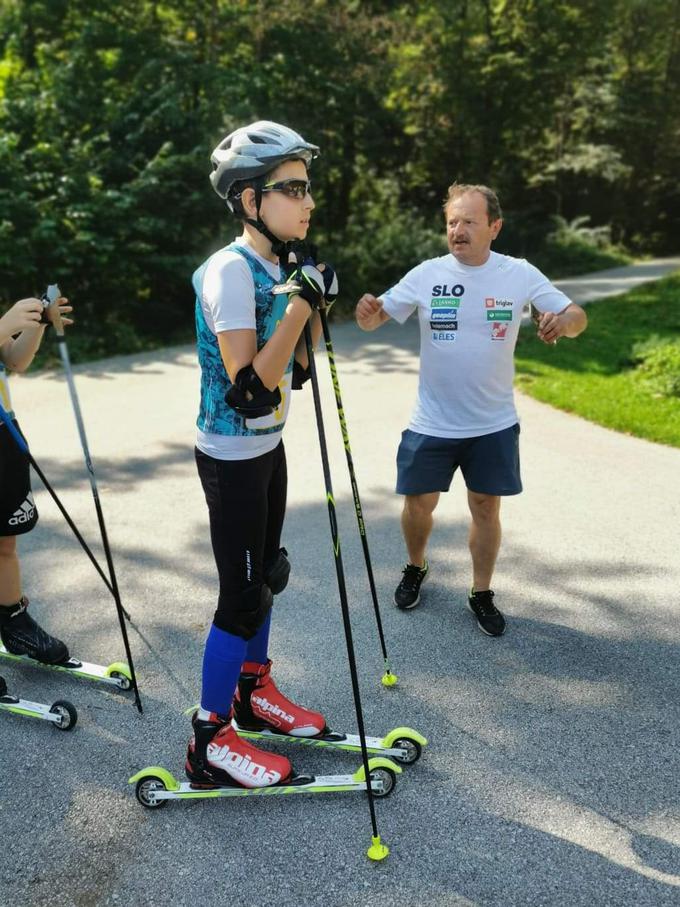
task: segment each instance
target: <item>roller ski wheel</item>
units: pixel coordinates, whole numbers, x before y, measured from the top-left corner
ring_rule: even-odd
[[[366,737],[368,755],[386,756],[405,766],[411,765],[419,760],[428,740],[414,729],[406,727],[398,727],[383,737]],[[242,727],[235,718],[232,722],[239,736],[249,739],[259,739],[277,743],[285,743],[332,748],[357,753],[361,752],[360,737],[356,735],[337,733],[329,730],[315,737],[296,737],[270,730],[252,730]]]
[[[99,682],[116,688],[122,691],[129,691],[132,686],[132,677],[128,664],[121,662],[116,662],[106,666],[81,661],[74,657],[69,656],[66,660],[58,663],[47,663],[38,661],[26,655],[19,655],[9,652],[4,645],[0,643],[0,657],[24,664],[65,672],[77,678]]]
[[[8,693],[4,680],[0,677],[0,711],[7,711],[25,717],[29,717],[51,722],[55,729],[65,731],[73,730],[77,724],[78,714],[74,705],[65,700],[58,700],[50,706],[43,704],[21,699]]]
[[[372,769],[369,776],[371,781],[371,790],[373,797],[380,798],[384,798],[390,795],[395,787],[397,778],[394,768],[385,766],[379,766]]]
[[[248,788],[235,785],[214,785],[179,781],[167,770],[157,765],[142,770],[129,779],[129,783],[135,784],[135,795],[140,805],[147,809],[159,809],[166,805],[168,800],[187,800],[257,796],[284,796],[306,794],[353,792],[367,792],[367,786],[363,765],[354,774],[318,776],[296,775],[286,782],[266,787]],[[394,789],[397,775],[403,770],[399,766],[387,759],[377,757],[369,761],[369,772],[372,795],[379,798],[389,796]]]
[[[57,715],[57,720],[54,721],[54,727],[59,730],[66,731],[70,731],[74,729],[77,723],[78,718],[78,714],[74,705],[66,700],[57,700],[50,708],[50,714]]]

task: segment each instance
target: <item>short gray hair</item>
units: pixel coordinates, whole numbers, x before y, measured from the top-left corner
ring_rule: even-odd
[[[470,192],[477,192],[483,196],[486,200],[487,206],[487,213],[490,224],[497,220],[502,218],[502,212],[498,197],[494,190],[484,185],[460,184],[455,182],[448,187],[447,197],[444,201],[443,208],[445,213],[450,203],[450,202],[464,194]]]

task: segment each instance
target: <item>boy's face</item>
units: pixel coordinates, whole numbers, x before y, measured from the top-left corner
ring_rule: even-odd
[[[294,182],[291,186],[283,186],[282,191],[278,189],[263,192],[260,213],[262,218],[272,233],[284,241],[305,238],[309,227],[311,212],[316,206],[309,191],[301,198],[293,197],[289,192],[296,187]],[[282,183],[289,180],[306,182],[308,178],[306,166],[302,160],[292,160],[285,162],[267,175],[265,186]]]

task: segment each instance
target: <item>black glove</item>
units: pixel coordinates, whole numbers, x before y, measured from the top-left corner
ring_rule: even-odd
[[[300,295],[309,305],[313,311],[325,306],[325,290],[324,275],[318,270],[314,264],[304,264],[297,267],[288,277],[288,282],[296,288],[291,288],[290,295]]]
[[[280,252],[279,257],[280,266],[284,280],[288,279],[299,265],[308,264],[316,265],[318,260],[317,246],[313,245],[300,240],[293,240],[286,243]]]
[[[324,284],[324,295],[327,309],[331,306],[338,296],[339,288],[337,276],[335,271],[331,265],[324,263],[322,273]]]

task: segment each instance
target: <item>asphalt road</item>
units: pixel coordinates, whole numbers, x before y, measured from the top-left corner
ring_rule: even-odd
[[[393,458],[417,389],[416,327],[391,324],[369,336],[348,323],[334,330],[341,384],[392,665],[401,681],[392,691],[380,687],[381,661],[325,356],[318,359],[366,722],[373,735],[403,724],[419,729],[431,741],[420,763],[405,770],[392,796],[376,803],[380,831],[392,854],[377,865],[365,858],[371,835],[367,804],[360,794],[177,803],[151,813],[140,808],[126,779],[143,766],[161,764],[180,777],[190,726],[182,711],[198,698],[202,646],[217,596],[205,506],[191,455],[199,376],[190,347],[106,361],[77,370],[77,382],[125,604],[134,617],[130,633],[146,712],[140,718],[128,696],[38,668],[0,667],[12,691],[36,701],[70,698],[80,710],[80,723],[72,734],[55,732],[46,723],[0,714],[0,905],[234,905],[410,907],[417,905],[565,905],[658,907],[680,904],[680,708],[678,594],[680,570],[678,547],[680,451],[611,432],[519,395],[525,494],[503,502],[504,541],[495,579],[496,599],[509,620],[503,639],[485,638],[464,605],[469,575],[465,494],[459,479],[440,505],[430,551],[431,573],[420,609],[402,614],[390,603],[403,560]],[[334,729],[355,730],[354,718],[311,393],[296,394],[286,434],[289,468],[289,505],[284,539],[294,564],[290,585],[277,602],[271,652],[279,685],[299,701],[322,708]],[[82,658],[107,664],[123,654],[111,598],[36,479],[41,523],[21,544],[25,587],[37,616]],[[89,540],[100,550],[94,510],[63,375],[54,372],[12,379],[14,402],[34,454]],[[297,770],[324,774],[354,771],[360,761],[353,755],[301,747],[293,753]]]

